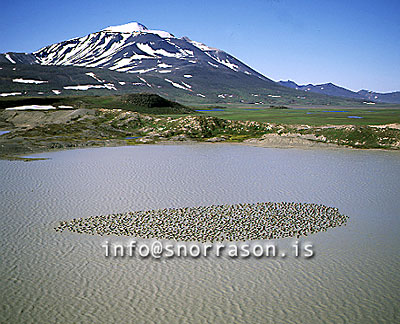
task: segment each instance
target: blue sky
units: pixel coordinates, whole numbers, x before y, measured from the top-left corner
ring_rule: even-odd
[[[98,1],[50,1],[46,0],[34,1],[3,0],[0,13],[0,52],[16,51],[21,52],[31,52],[50,44],[97,31],[108,26],[137,21],[152,29],[166,30],[179,37],[184,36],[224,50],[236,57],[273,80],[293,80],[300,84],[332,82],[353,90],[367,89],[384,92],[400,90],[400,0],[369,1],[347,0],[326,1],[302,0],[250,0],[246,1],[204,0],[195,2],[170,0],[135,1],[131,0]]]

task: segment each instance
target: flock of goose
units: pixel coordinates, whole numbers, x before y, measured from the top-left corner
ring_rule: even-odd
[[[73,232],[97,235],[106,235],[129,236],[147,239],[154,238],[181,241],[216,242],[229,241],[241,241],[265,239],[274,239],[305,236],[346,224],[348,216],[340,214],[337,208],[327,206],[319,204],[284,202],[266,202],[262,203],[221,205],[214,205],[202,207],[174,208],[131,212],[74,219],[68,222],[64,221],[54,230],[59,231],[69,230]]]

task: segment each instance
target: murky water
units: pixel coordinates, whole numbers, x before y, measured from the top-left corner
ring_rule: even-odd
[[[89,149],[40,154],[51,159],[26,163],[0,160],[0,244],[1,297],[0,322],[9,323],[298,323],[392,323],[399,319],[400,265],[400,153],[379,151],[269,149],[234,145],[166,145]],[[59,221],[73,218],[136,210],[258,201],[289,201],[318,203],[338,207],[340,212],[350,216],[348,225],[301,239],[301,243],[313,243],[314,258],[197,258],[144,259],[140,258],[106,258],[102,247],[103,241],[126,242],[128,238],[81,235],[67,232],[57,233],[52,229]],[[276,240],[277,245],[287,247],[294,243],[292,239]]]

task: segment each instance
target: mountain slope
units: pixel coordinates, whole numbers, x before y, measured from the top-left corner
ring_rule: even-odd
[[[54,97],[26,97],[20,98],[16,97],[4,98],[0,100],[0,110],[8,108],[37,105],[38,106],[52,106],[55,108],[64,107],[60,109],[85,108],[96,109],[99,107],[106,109],[120,109],[124,110],[150,114],[184,114],[195,113],[194,110],[180,104],[161,97],[155,94],[143,93],[138,93],[134,94],[130,94],[114,96],[72,96],[66,97],[60,96]]]
[[[389,93],[379,93],[367,90],[361,90],[357,92],[357,93],[364,98],[368,100],[373,101],[389,103],[400,103],[400,91],[393,92]]]

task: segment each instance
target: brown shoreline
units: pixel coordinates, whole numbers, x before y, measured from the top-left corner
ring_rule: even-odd
[[[290,149],[321,150],[319,149],[338,150],[367,151],[400,152],[399,150],[376,148],[369,149],[361,148],[355,148],[353,147],[313,141],[309,140],[297,139],[301,141],[291,141],[298,138],[288,138],[288,141],[277,140],[276,142],[270,140],[266,141],[255,139],[250,139],[243,142],[231,142],[227,141],[223,142],[217,142],[197,141],[189,140],[185,141],[167,140],[157,142],[149,144],[139,144],[117,143],[111,142],[104,145],[83,146],[46,149],[34,149],[30,151],[13,154],[0,154],[0,160],[19,161],[27,162],[41,160],[47,160],[50,158],[34,157],[30,157],[30,155],[49,153],[62,151],[84,149],[107,147],[122,147],[142,145],[195,145],[199,144],[218,145],[224,144],[227,145],[241,145],[265,148]]]

